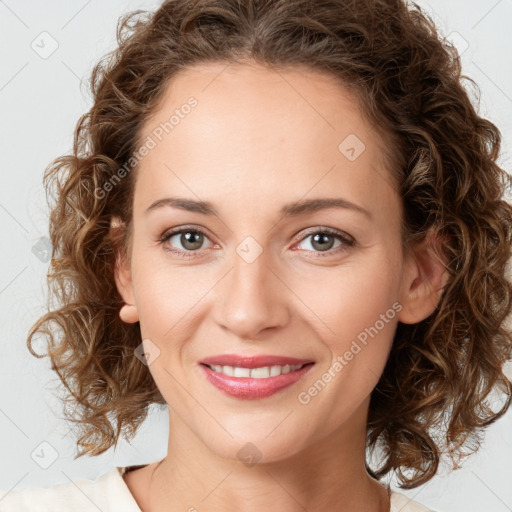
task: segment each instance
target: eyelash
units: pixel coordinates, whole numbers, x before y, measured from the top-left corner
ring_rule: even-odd
[[[318,234],[326,234],[334,236],[344,244],[336,248],[325,252],[319,251],[306,251],[309,252],[314,252],[318,253],[318,257],[326,257],[343,252],[356,245],[354,240],[350,237],[342,232],[329,227],[319,227],[309,231],[297,242],[301,242],[311,235]],[[185,258],[192,258],[199,257],[198,252],[200,251],[185,251],[178,249],[172,249],[164,245],[171,237],[177,234],[181,234],[187,232],[199,233],[207,237],[207,233],[201,229],[196,227],[184,227],[168,231],[167,231],[159,238],[159,242],[165,250]]]

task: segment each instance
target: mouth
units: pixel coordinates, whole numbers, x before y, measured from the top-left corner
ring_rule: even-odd
[[[222,355],[205,359],[200,362],[200,366],[208,381],[226,395],[241,399],[256,399],[268,397],[279,391],[284,389],[299,381],[311,368],[315,363],[309,360],[277,356],[266,356],[244,357],[232,355]]]

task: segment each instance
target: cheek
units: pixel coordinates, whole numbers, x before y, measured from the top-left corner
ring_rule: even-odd
[[[385,365],[392,343],[397,323],[397,315],[402,306],[398,303],[399,267],[396,261],[391,260],[382,254],[374,254],[374,258],[366,258],[364,263],[353,263],[328,274],[323,278],[308,281],[302,280],[301,288],[297,294],[301,297],[308,297],[307,304],[316,315],[311,317],[311,324],[319,339],[329,354],[322,366],[321,372],[328,372],[324,380],[334,383],[327,386],[331,390],[324,394],[324,399],[332,398],[334,409],[348,407],[357,403],[368,395],[377,383]],[[353,397],[342,406],[338,404],[337,395],[341,391]]]
[[[179,318],[184,318],[197,300],[197,284],[190,281],[183,274],[183,270],[170,271],[169,267],[156,258],[149,252],[145,254],[142,252],[137,255],[133,255],[132,264],[133,272],[133,283],[142,337],[153,339],[160,347],[167,338],[175,337],[175,332],[183,327],[184,322],[179,322]]]
[[[399,273],[396,264],[383,263],[389,260],[377,256],[373,258],[367,258],[360,262],[348,263],[336,269],[331,268],[326,272],[321,272],[312,273],[310,278],[301,277],[293,286],[298,296],[302,298],[305,305],[310,311],[309,315],[317,327],[317,331],[325,334],[325,339],[331,340],[330,344],[333,348],[342,348],[345,342],[355,337],[366,328],[373,326],[392,306],[398,297],[399,283]],[[387,314],[393,318],[397,312],[393,310]]]
[[[397,316],[400,306],[397,300],[397,275],[392,272],[389,267],[378,265],[361,268],[355,266],[341,270],[334,278],[316,284],[324,284],[322,294],[319,287],[308,290],[304,286],[299,295],[309,293],[310,303],[320,318],[314,318],[314,330],[329,355],[323,362],[317,373],[300,391],[298,401],[308,408],[309,413],[314,416],[328,429],[334,429],[347,419],[369,396],[380,378],[388,357],[397,323]]]

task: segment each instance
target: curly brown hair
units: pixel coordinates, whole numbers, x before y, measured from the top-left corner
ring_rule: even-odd
[[[120,18],[117,29],[118,48],[103,57],[93,69],[90,83],[94,105],[77,123],[72,154],[59,157],[48,166],[43,179],[48,195],[54,196],[50,217],[50,232],[53,249],[48,283],[52,296],[59,301],[31,327],[27,342],[30,351],[39,358],[48,355],[66,390],[65,413],[79,431],[80,455],[98,455],[117,443],[119,436],[132,437],[153,403],[165,403],[148,370],[132,353],[141,342],[140,324],[125,324],[118,316],[123,302],[113,279],[119,252],[128,250],[140,129],[159,103],[170,79],[180,70],[197,62],[236,62],[243,58],[275,68],[301,66],[333,76],[357,95],[363,114],[391,140],[388,166],[404,201],[403,247],[424,240],[428,232],[444,235],[443,251],[449,278],[435,312],[420,323],[409,325],[399,323],[385,369],[371,396],[367,434],[368,448],[382,448],[382,465],[369,473],[378,478],[397,470],[402,488],[414,488],[435,476],[442,454],[449,453],[454,461],[463,456],[469,440],[478,442],[482,430],[504,414],[512,401],[512,385],[503,372],[503,364],[512,358],[512,333],[505,323],[512,309],[512,286],[507,275],[512,233],[512,207],[504,198],[509,175],[497,164],[502,136],[496,126],[476,113],[462,79],[479,89],[470,78],[461,75],[461,64],[456,49],[438,33],[433,21],[418,5],[396,0],[173,0],[164,2],[156,12],[134,11]],[[31,345],[35,333],[45,334],[47,352],[39,355]],[[489,395],[498,390],[506,400],[497,411],[489,407]],[[112,219],[118,217],[128,229],[109,230]],[[122,166],[126,175],[119,179]],[[402,470],[412,471],[410,478]]]

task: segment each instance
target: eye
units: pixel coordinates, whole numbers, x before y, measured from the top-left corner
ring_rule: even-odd
[[[199,252],[203,245],[205,238],[209,240],[204,231],[195,227],[183,227],[181,228],[165,232],[159,240],[160,243],[163,244],[165,250],[178,254],[185,257],[196,257],[195,252]],[[182,249],[171,247],[177,243],[181,245]],[[174,243],[170,244],[166,243],[172,241],[174,238]]]
[[[168,251],[183,257],[190,258],[199,256],[205,240],[209,240],[205,231],[196,227],[183,227],[167,231],[160,237],[159,242],[163,245],[164,249]],[[323,227],[316,227],[300,239],[301,244],[308,239],[312,239],[309,243],[310,248],[299,248],[302,250],[318,253],[318,257],[331,256],[347,250],[355,245],[355,240],[348,235],[342,232],[331,228]],[[176,243],[182,246],[180,248],[175,248]],[[339,245],[335,246],[337,240]]]
[[[307,245],[312,248],[303,248],[301,249],[320,253],[328,253],[325,256],[330,256],[346,250],[355,245],[354,239],[342,232],[331,228],[321,227],[309,232],[306,236],[301,239],[302,243],[307,240],[311,240]],[[336,241],[340,243],[332,250],[331,250],[335,245]],[[324,254],[320,254],[323,258]]]

